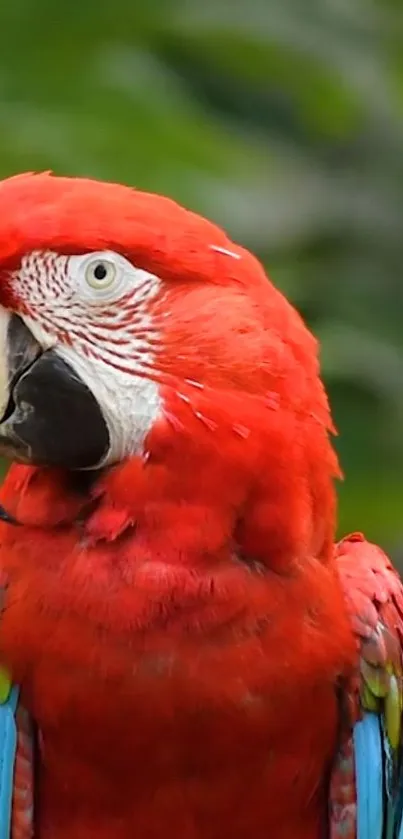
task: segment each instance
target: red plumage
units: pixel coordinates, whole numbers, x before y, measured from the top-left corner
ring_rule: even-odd
[[[198,554],[200,522],[205,522],[207,542],[213,530],[207,506],[195,503],[198,521],[189,547],[191,526],[185,505],[170,498],[171,480],[158,463],[143,468],[136,462],[118,468],[106,481],[102,506],[85,520],[85,500],[80,515],[76,500],[56,476],[18,467],[10,473],[0,500],[22,523],[41,513],[34,526],[13,529],[3,525],[1,556],[9,577],[8,600],[1,627],[2,657],[23,689],[22,699],[40,726],[42,738],[38,817],[40,839],[104,837],[108,839],[132,836],[133,824],[140,835],[162,837],[168,827],[181,836],[218,836],[225,830],[236,836],[319,837],[326,806],[325,780],[336,744],[338,708],[335,687],[353,657],[351,633],[333,566],[309,556],[289,564],[287,569],[256,573],[234,557],[236,546],[227,547],[228,533],[223,510],[221,519],[212,500],[217,532],[212,556],[203,541]],[[165,477],[167,502],[153,502]],[[218,532],[222,533],[223,546],[217,551]],[[57,508],[63,490],[63,506]]]
[[[327,436],[332,426],[313,339],[294,310],[268,281],[259,263],[214,226],[163,198],[147,195],[119,186],[40,175],[14,178],[0,185],[0,300],[15,311],[35,313],[15,295],[12,279],[23,254],[36,249],[75,254],[110,247],[164,280],[163,292],[153,301],[151,314],[158,334],[151,375],[159,385],[164,410],[148,434],[144,451],[87,482],[65,471],[14,465],[1,489],[0,502],[20,525],[0,524],[0,563],[6,578],[0,633],[0,657],[22,689],[22,699],[40,730],[35,839],[164,839],[167,830],[179,839],[268,839],[322,839],[328,818],[329,779],[340,736],[341,694],[355,714],[358,647],[340,578],[347,580],[352,603],[368,572],[361,564],[357,582],[350,574],[347,559],[337,560],[333,548],[335,505],[333,482],[339,468]]]

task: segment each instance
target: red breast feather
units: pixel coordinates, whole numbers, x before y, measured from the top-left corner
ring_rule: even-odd
[[[326,816],[326,780],[337,738],[339,689],[355,658],[355,647],[333,563],[334,500],[333,481],[338,466],[327,437],[331,424],[326,397],[319,378],[316,345],[297,314],[267,280],[258,262],[213,226],[160,197],[141,194],[122,187],[40,175],[10,180],[0,186],[0,251],[3,255],[3,304],[19,308],[6,278],[24,251],[38,247],[71,252],[111,247],[160,276],[165,284],[151,311],[158,334],[150,375],[159,383],[164,409],[147,438],[144,455],[117,466],[86,488],[71,475],[18,466],[12,469],[1,491],[0,501],[21,523],[20,527],[1,526],[0,562],[8,576],[0,638],[1,657],[22,686],[24,701],[37,720],[41,735],[37,820],[39,839],[128,839],[133,836],[162,839],[168,829],[179,839],[233,838],[319,839]]]

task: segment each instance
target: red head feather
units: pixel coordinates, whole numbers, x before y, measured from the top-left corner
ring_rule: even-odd
[[[334,499],[331,481],[338,468],[326,434],[332,428],[327,401],[319,376],[316,342],[294,309],[270,283],[258,261],[245,250],[232,243],[221,229],[164,197],[139,192],[124,186],[83,179],[58,178],[48,174],[25,174],[0,183],[0,302],[18,311],[19,301],[11,280],[24,255],[37,251],[77,254],[108,249],[124,255],[132,264],[157,276],[163,282],[163,292],[152,303],[152,318],[157,330],[152,374],[162,387],[165,406],[165,424],[154,427],[147,449],[160,452],[166,447],[168,424],[177,442],[183,430],[191,431],[192,453],[187,452],[182,438],[171,467],[183,470],[186,457],[193,480],[201,459],[209,464],[209,492],[225,493],[230,482],[246,481],[243,496],[248,496],[247,525],[239,522],[238,535],[243,547],[257,557],[270,551],[288,555],[307,551],[327,555],[332,540]],[[236,470],[216,468],[217,463],[237,464]]]

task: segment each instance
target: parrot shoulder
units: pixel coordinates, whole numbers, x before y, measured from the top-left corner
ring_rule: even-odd
[[[361,533],[353,533],[335,546],[336,561],[359,651],[357,671],[353,680],[344,692],[342,702],[354,724],[343,728],[341,744],[333,769],[330,792],[331,839],[354,839],[402,839],[403,779],[402,767],[403,653],[403,583],[389,559],[379,547],[367,541]]]

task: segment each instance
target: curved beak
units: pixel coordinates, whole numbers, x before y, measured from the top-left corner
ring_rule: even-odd
[[[72,469],[85,469],[98,468],[109,449],[109,432],[100,407],[93,394],[71,367],[58,354],[56,349],[43,350],[22,319],[17,315],[0,308],[0,454],[10,459],[37,465],[56,466]]]

